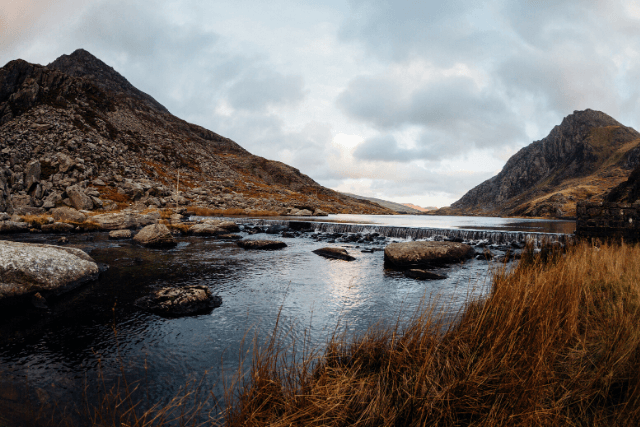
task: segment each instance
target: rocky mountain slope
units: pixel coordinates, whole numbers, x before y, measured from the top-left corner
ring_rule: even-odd
[[[624,126],[603,112],[588,110],[576,111],[563,119],[562,123],[554,128],[547,137],[524,148],[510,158],[500,173],[469,191],[462,198],[440,213],[474,214],[512,216],[555,217],[575,217],[577,201],[585,199],[601,200],[610,189],[625,181],[640,159],[640,133],[629,127]]]
[[[370,201],[356,199],[323,187],[293,167],[253,155],[231,140],[208,130],[175,117],[153,98],[135,88],[120,74],[86,51],[79,50],[70,55],[64,55],[46,67],[21,60],[11,61],[0,69],[0,212],[29,214],[43,213],[54,207],[68,205],[87,210],[120,208],[132,205],[139,208],[185,206],[208,208],[219,212],[252,214],[261,213],[292,214],[349,213],[387,214],[392,212]]]

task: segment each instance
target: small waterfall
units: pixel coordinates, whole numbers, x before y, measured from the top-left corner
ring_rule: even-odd
[[[551,243],[558,242],[564,244],[574,241],[574,235],[558,233],[544,233],[509,231],[458,229],[428,228],[404,227],[363,224],[351,224],[293,220],[276,220],[247,218],[243,222],[261,226],[278,225],[284,225],[293,229],[304,230],[326,233],[360,233],[364,234],[377,233],[384,237],[417,240],[431,239],[437,236],[448,238],[460,238],[466,241],[475,241],[486,240],[499,244],[507,244],[511,242],[530,243],[539,246],[544,243]]]

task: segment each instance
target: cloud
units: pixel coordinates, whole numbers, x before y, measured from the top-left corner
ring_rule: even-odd
[[[227,93],[227,99],[232,107],[239,109],[252,110],[266,110],[268,106],[283,105],[294,106],[303,100],[305,95],[303,80],[301,76],[291,75],[284,75],[270,70],[252,69],[239,79],[232,84]]]

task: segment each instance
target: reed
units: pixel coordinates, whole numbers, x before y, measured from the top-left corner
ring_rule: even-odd
[[[334,336],[321,356],[309,355],[294,364],[284,362],[292,359],[292,350],[268,344],[253,359],[250,372],[241,383],[238,393],[230,400],[226,421],[229,426],[535,426],[620,426],[637,425],[640,419],[640,287],[640,247],[626,245],[597,247],[581,243],[564,254],[546,252],[545,256],[527,257],[513,271],[496,271],[489,297],[481,301],[470,301],[455,323],[446,327],[445,319],[429,306],[404,326],[385,327],[378,325],[358,337]]]

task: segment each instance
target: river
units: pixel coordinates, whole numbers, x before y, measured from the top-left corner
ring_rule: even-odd
[[[352,262],[325,259],[311,252],[328,244],[308,233],[300,237],[276,237],[289,245],[284,250],[256,252],[242,250],[233,243],[208,238],[178,237],[178,246],[170,250],[146,249],[127,241],[109,241],[107,233],[70,234],[69,246],[84,249],[98,262],[108,264],[109,268],[98,280],[52,302],[50,312],[24,311],[2,318],[0,326],[0,370],[3,382],[28,383],[31,394],[44,402],[79,402],[86,382],[91,385],[87,393],[94,398],[99,377],[111,385],[123,370],[130,381],[142,380],[149,402],[167,402],[190,379],[203,380],[203,390],[213,390],[217,397],[222,395],[221,376],[223,371],[232,374],[238,369],[240,355],[251,355],[252,339],[264,342],[273,331],[280,312],[280,325],[290,332],[286,340],[300,346],[306,336],[311,346],[320,348],[335,330],[362,333],[375,322],[390,323],[407,318],[425,301],[438,297],[443,310],[454,313],[471,299],[483,297],[489,287],[491,263],[475,259],[442,271],[448,279],[437,281],[417,281],[383,268],[383,251],[361,252],[372,247],[383,248],[383,243],[340,243],[357,259]],[[390,217],[334,215],[313,226],[325,231],[348,222],[374,230],[407,228],[406,237],[426,228],[457,230],[496,230],[501,233],[553,233],[572,232],[572,221],[530,221],[473,217],[396,216]],[[155,287],[203,284],[222,297],[223,305],[210,312],[181,318],[164,318],[141,310],[132,303]],[[54,244],[60,236],[41,234],[4,236],[11,240]],[[263,239],[275,236],[261,233],[249,236],[243,232],[244,238]],[[403,236],[394,236],[385,242],[402,240]]]

